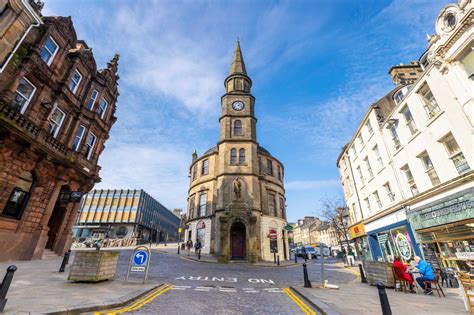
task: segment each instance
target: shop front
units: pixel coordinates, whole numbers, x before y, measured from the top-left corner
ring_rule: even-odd
[[[362,223],[349,227],[349,232],[351,237],[351,241],[354,243],[355,249],[357,255],[359,260],[370,260],[371,256],[369,246],[365,232],[365,231],[364,227]]]
[[[365,228],[369,244],[372,259],[375,261],[386,262],[392,262],[395,256],[400,256],[405,262],[412,260],[416,254],[416,256],[421,256],[421,252],[418,246],[412,229],[410,224],[406,218],[406,214],[405,209],[402,208],[397,211],[367,224],[365,224]]]
[[[418,242],[422,244],[423,254],[426,260],[436,267],[446,267],[455,269],[460,271],[469,272],[474,268],[474,189],[472,187],[432,202],[421,207],[414,207],[408,213],[408,218],[415,231]]]

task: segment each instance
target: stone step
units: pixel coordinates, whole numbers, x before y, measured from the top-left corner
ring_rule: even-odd
[[[61,257],[55,253],[51,250],[44,250],[42,256],[42,260],[56,259]]]

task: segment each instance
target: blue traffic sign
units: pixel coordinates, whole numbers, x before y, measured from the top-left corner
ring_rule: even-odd
[[[145,251],[142,250],[135,252],[133,259],[134,265],[142,265],[146,264],[146,263],[148,259],[148,253]]]

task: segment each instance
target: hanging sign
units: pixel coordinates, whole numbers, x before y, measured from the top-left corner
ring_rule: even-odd
[[[396,245],[401,256],[404,260],[410,260],[412,255],[412,251],[411,246],[409,241],[405,235],[399,232],[396,234],[395,241]]]

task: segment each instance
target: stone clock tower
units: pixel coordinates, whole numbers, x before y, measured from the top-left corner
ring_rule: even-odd
[[[203,252],[217,255],[222,263],[231,260],[246,260],[253,262],[260,260],[272,260],[274,251],[282,259],[288,259],[288,243],[285,228],[286,222],[285,195],[283,182],[284,174],[283,164],[257,143],[255,110],[255,99],[251,93],[252,82],[247,73],[239,42],[237,42],[229,75],[224,81],[225,93],[221,98],[220,135],[218,144],[199,157],[194,152],[190,169],[190,184],[188,202],[186,239],[192,239],[194,243],[199,238],[204,245]]]

